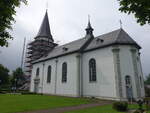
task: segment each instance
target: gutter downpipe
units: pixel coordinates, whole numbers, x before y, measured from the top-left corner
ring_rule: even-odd
[[[54,90],[54,94],[56,94],[57,82],[57,67],[58,59],[56,57],[55,63],[56,61],[56,65],[55,74],[55,83]]]
[[[78,66],[77,64],[78,72],[77,85],[78,90],[79,88],[78,92],[78,96],[80,97],[83,97],[83,78],[82,73],[83,75],[82,66],[82,53],[80,53],[77,55],[78,61]]]
[[[43,95],[43,90],[44,84],[43,86],[44,82],[44,72],[45,62],[43,62],[43,66],[42,75],[42,87],[41,92]]]
[[[82,66],[83,68],[82,64],[83,66],[82,57],[82,53],[80,53],[80,82],[81,86],[79,87],[81,87],[80,91],[81,89],[80,94],[81,92],[80,96],[83,97],[83,70]]]

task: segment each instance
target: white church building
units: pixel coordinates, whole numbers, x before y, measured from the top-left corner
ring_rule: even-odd
[[[30,87],[30,91],[33,92],[47,94],[68,96],[77,97],[94,97],[113,100],[127,100],[131,98],[135,99],[142,98],[145,96],[142,68],[141,64],[140,55],[140,51],[141,47],[125,32],[122,28],[96,37],[93,34],[93,29],[89,21],[86,29],[86,35],[82,38],[60,46],[56,44],[50,51],[46,54],[40,58],[32,62],[32,73]],[[48,18],[47,11],[46,13],[39,31],[34,40],[48,40],[52,44],[55,42],[51,34]]]

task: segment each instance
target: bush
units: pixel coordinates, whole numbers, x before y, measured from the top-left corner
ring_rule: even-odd
[[[128,103],[126,102],[116,102],[114,103],[113,104],[113,109],[117,110],[118,111],[127,111],[128,109]]]
[[[138,110],[137,110],[132,113],[142,113]]]
[[[132,113],[144,113],[144,110],[137,110]]]
[[[150,110],[150,98],[148,97],[147,96],[144,100],[145,102],[146,110]]]
[[[4,94],[9,93],[11,93],[11,90],[9,89],[0,89],[0,93]]]
[[[145,93],[146,97],[150,97],[150,88],[145,86]]]

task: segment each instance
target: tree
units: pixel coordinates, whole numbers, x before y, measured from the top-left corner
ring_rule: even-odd
[[[1,64],[0,65],[0,85],[5,85],[9,83],[9,70]]]
[[[16,87],[17,88],[18,88],[24,84],[25,80],[24,74],[22,69],[21,68],[17,68],[14,72],[13,70],[13,74],[11,75],[13,75],[11,80],[12,86]]]
[[[132,13],[136,16],[134,17],[137,18],[137,23],[140,23],[141,25],[148,24],[146,23],[150,24],[150,0],[118,0],[120,4],[120,8],[118,9],[122,12],[127,13],[129,14]]]
[[[8,46],[8,39],[13,39],[13,38],[8,31],[8,30],[12,30],[12,26],[11,28],[12,22],[15,22],[14,15],[16,14],[16,10],[15,8],[20,6],[21,2],[24,2],[22,3],[27,4],[27,1],[25,0],[0,0],[0,46]]]
[[[150,73],[146,78],[145,83],[146,85],[150,85]]]
[[[150,97],[150,86],[149,88],[150,84],[150,73],[146,78],[145,82],[144,80],[145,86],[145,93],[147,97]]]

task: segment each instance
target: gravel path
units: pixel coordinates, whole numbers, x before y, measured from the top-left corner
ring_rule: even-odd
[[[100,101],[96,103],[86,104],[84,104],[76,106],[73,106],[63,107],[52,109],[40,110],[25,112],[19,112],[22,113],[64,113],[64,112],[76,110],[89,108],[92,107],[100,106],[112,103],[109,101]]]

